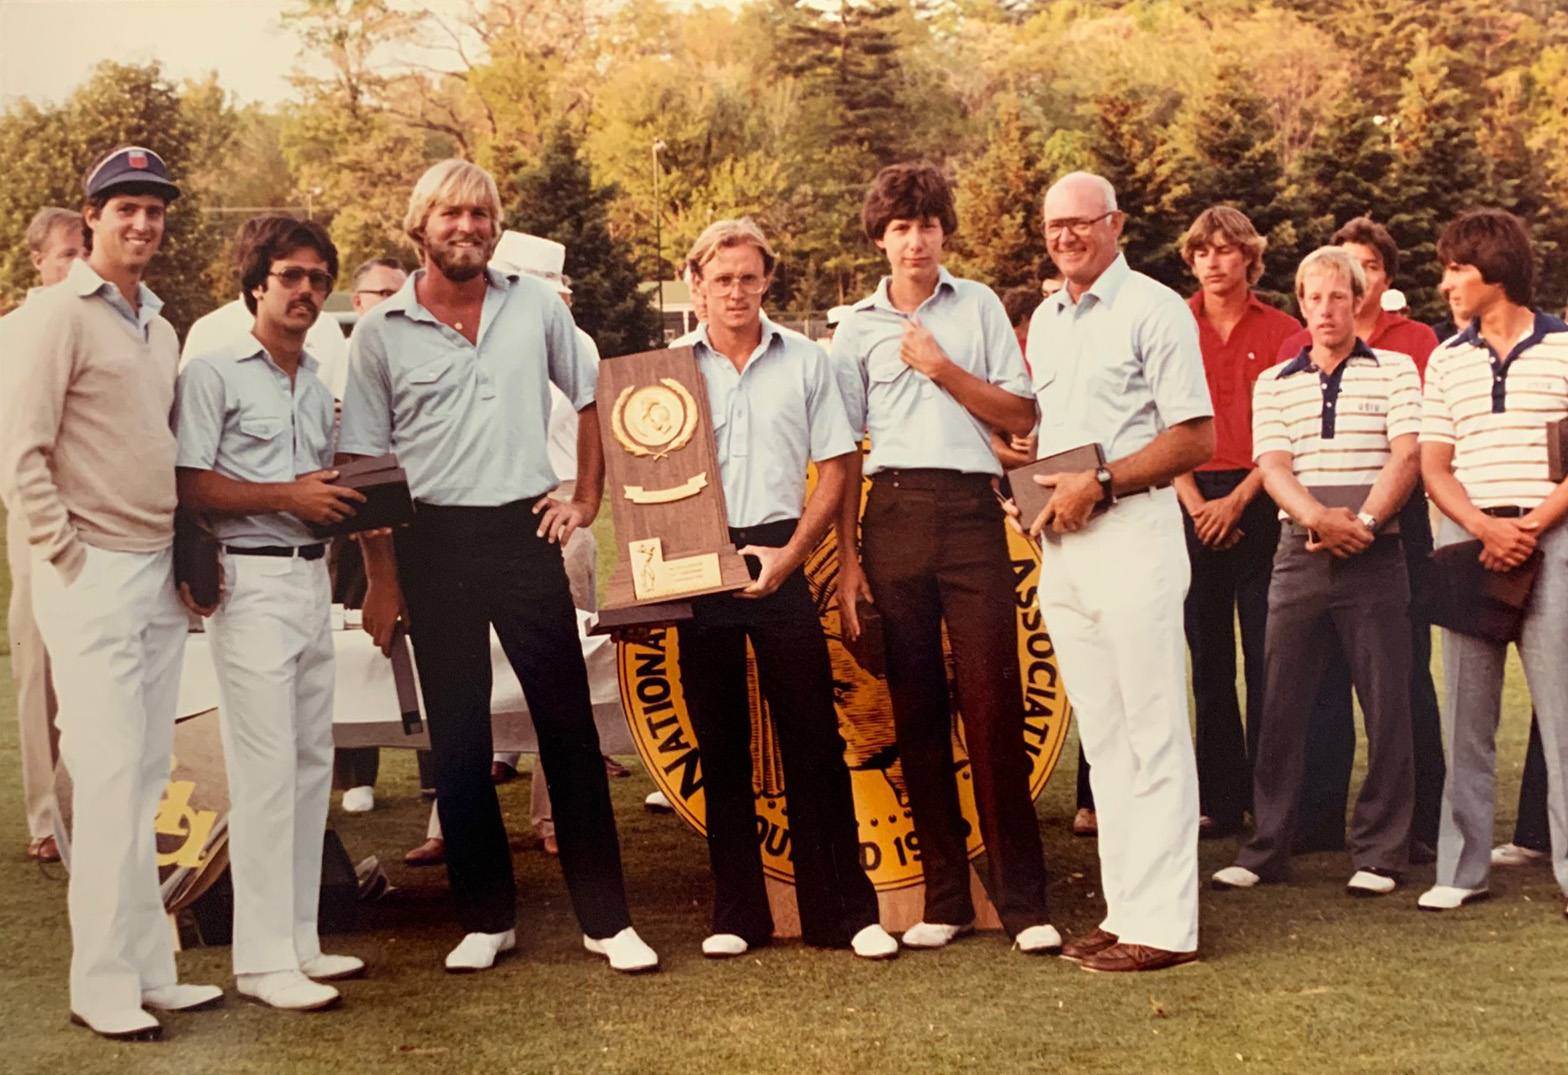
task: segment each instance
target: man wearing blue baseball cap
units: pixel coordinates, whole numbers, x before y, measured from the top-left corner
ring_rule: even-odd
[[[223,999],[218,987],[179,984],[158,882],[154,820],[168,777],[187,619],[172,573],[176,441],[169,425],[179,348],[174,329],[159,313],[162,303],[140,280],[163,239],[166,206],[180,194],[158,154],[139,146],[121,146],[100,159],[85,177],[84,239],[89,251],[60,285],[41,294],[14,347],[0,400],[0,490],[10,511],[23,517],[32,555],[32,606],[52,663],[59,706],[60,753],[73,779],[73,824],[68,902],[73,948],[70,981],[71,1019],[110,1039],[153,1040],[162,1026],[149,1011],[210,1007]]]

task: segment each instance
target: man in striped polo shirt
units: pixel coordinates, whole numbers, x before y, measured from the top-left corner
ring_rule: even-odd
[[[1546,423],[1568,418],[1568,324],[1531,308],[1533,257],[1524,223],[1500,209],[1463,214],[1445,229],[1436,249],[1444,270],[1441,288],[1464,328],[1433,353],[1428,369],[1421,437],[1422,469],[1431,498],[1444,515],[1436,542],[1441,546],[1480,538],[1482,564],[1493,571],[1508,571],[1538,553],[1541,565],[1517,641],[1546,758],[1551,861],[1558,884],[1568,894],[1568,626],[1568,526],[1560,525],[1568,510],[1568,482],[1550,480]],[[1420,908],[1445,911],[1487,896],[1494,803],[1495,730],[1500,716],[1506,645],[1443,630],[1445,681],[1442,716],[1451,759],[1443,799],[1435,886],[1420,897]]]
[[[1325,246],[1303,259],[1296,276],[1297,298],[1312,337],[1311,346],[1259,377],[1253,398],[1254,452],[1268,493],[1280,507],[1283,522],[1270,589],[1265,651],[1265,705],[1254,769],[1254,832],[1232,865],[1213,875],[1216,888],[1247,888],[1288,875],[1309,718],[1331,652],[1327,642],[1334,635],[1350,659],[1352,679],[1365,712],[1369,767],[1352,818],[1353,895],[1374,896],[1392,892],[1407,863],[1413,800],[1413,770],[1409,702],[1408,578],[1395,518],[1417,478],[1417,436],[1420,425],[1420,379],[1413,362],[1401,353],[1372,350],[1356,336],[1354,313],[1366,290],[1363,270],[1342,248]]]

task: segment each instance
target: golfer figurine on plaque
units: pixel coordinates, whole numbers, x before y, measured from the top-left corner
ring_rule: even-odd
[[[730,541],[706,387],[692,348],[682,347],[606,359],[599,366],[598,397],[606,467],[606,496],[611,504],[617,543],[617,559],[594,633],[674,622],[690,617],[688,597],[743,588],[752,581],[744,561]]]

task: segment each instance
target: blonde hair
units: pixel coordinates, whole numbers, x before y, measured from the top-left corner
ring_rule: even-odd
[[[1360,265],[1349,253],[1339,246],[1325,246],[1315,250],[1304,258],[1298,267],[1295,279],[1296,296],[1299,302],[1304,292],[1305,281],[1308,275],[1325,270],[1336,273],[1350,283],[1354,300],[1358,301],[1365,296],[1367,287],[1365,275]]]
[[[1211,245],[1215,236],[1219,235],[1231,244],[1243,250],[1248,256],[1247,279],[1249,287],[1255,285],[1264,273],[1262,257],[1268,241],[1256,231],[1249,218],[1233,207],[1221,205],[1207,208],[1195,219],[1185,235],[1181,252],[1184,262],[1192,269],[1197,249]]]
[[[764,276],[771,276],[778,262],[778,258],[758,225],[748,217],[735,220],[723,220],[715,222],[706,228],[695,242],[688,255],[687,268],[693,277],[701,277],[702,267],[722,249],[742,245],[753,245],[759,252],[763,261]]]
[[[433,165],[417,181],[412,192],[403,226],[406,234],[420,249],[424,250],[424,226],[432,209],[438,205],[472,206],[488,210],[495,223],[495,237],[500,235],[500,197],[495,181],[487,171],[471,162],[452,158]]]

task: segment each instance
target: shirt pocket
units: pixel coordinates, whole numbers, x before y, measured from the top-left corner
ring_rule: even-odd
[[[444,414],[452,408],[461,393],[463,375],[454,355],[444,355],[408,370],[404,376],[405,387],[415,412],[432,415]]]
[[[291,421],[286,416],[264,413],[242,413],[238,421],[238,435],[233,442],[236,470],[256,476],[251,480],[272,481],[293,480]]]
[[[912,369],[904,363],[900,355],[902,336],[892,336],[875,342],[868,350],[866,361],[867,379],[872,385],[890,385]]]

